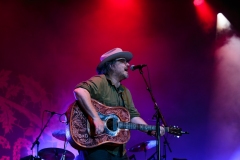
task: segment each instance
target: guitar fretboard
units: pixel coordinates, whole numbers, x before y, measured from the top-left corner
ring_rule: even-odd
[[[128,123],[122,122],[118,122],[118,128],[123,129],[129,129],[138,130],[147,131],[151,131],[156,130],[156,126],[146,125],[142,124]]]

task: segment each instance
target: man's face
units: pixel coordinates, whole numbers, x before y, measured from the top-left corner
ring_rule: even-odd
[[[120,81],[124,79],[128,78],[129,75],[128,74],[129,63],[127,62],[125,58],[119,58],[115,60],[116,62],[113,67],[112,70],[113,68],[114,75],[118,77]]]

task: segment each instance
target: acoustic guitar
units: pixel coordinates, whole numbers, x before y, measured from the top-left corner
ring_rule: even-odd
[[[66,136],[70,144],[76,149],[84,149],[93,148],[103,144],[110,144],[114,145],[123,144],[127,142],[130,138],[130,130],[155,131],[157,126],[131,123],[130,120],[130,115],[127,109],[123,107],[110,107],[103,104],[93,99],[91,101],[99,115],[101,119],[105,124],[103,133],[95,136],[95,129],[91,119],[85,112],[81,106],[78,101],[76,101],[70,105],[66,113],[67,118],[68,122],[66,130]],[[175,135],[180,136],[181,134],[181,129],[176,127],[165,127],[165,131]]]

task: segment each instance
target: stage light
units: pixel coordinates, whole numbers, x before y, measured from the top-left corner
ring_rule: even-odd
[[[222,13],[218,13],[217,16],[217,32],[228,31],[231,29],[231,24],[227,19]]]
[[[202,27],[205,31],[206,32],[208,32],[212,30],[216,25],[216,20],[215,22],[216,16],[216,14],[212,7],[205,1],[203,0],[194,0],[194,4],[198,18],[199,18],[199,21]]]
[[[204,3],[204,0],[194,0],[194,2],[193,2],[195,6],[198,6]]]

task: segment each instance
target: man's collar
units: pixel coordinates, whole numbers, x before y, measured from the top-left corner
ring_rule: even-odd
[[[120,85],[117,89],[116,87],[112,82],[108,75],[105,75],[107,80],[109,80],[107,81],[119,91],[117,92],[123,92],[124,90],[124,89],[121,83],[120,84]]]

